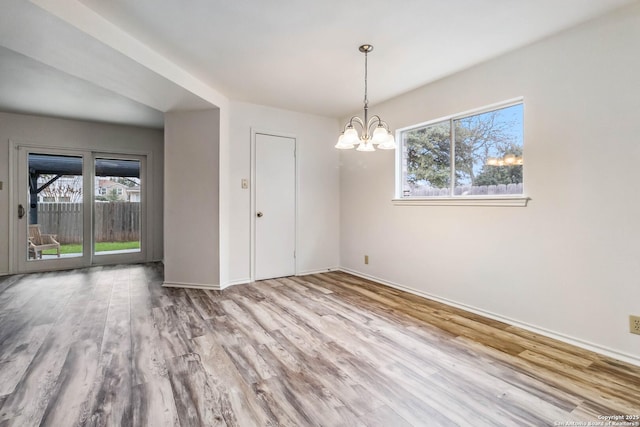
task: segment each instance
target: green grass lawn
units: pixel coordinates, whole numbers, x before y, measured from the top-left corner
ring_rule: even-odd
[[[140,241],[132,241],[130,242],[102,242],[96,243],[95,251],[100,252],[124,250],[136,249],[140,248]],[[82,253],[82,244],[62,244],[60,250],[60,254],[78,254]],[[56,250],[45,250],[42,254],[49,255],[56,255]]]

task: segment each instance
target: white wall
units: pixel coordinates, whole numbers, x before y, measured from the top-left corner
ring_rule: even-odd
[[[12,184],[9,177],[9,151],[10,141],[26,143],[38,146],[56,148],[76,148],[86,150],[129,153],[150,153],[152,161],[152,183],[149,194],[149,209],[154,210],[154,219],[148,230],[151,234],[152,242],[147,260],[161,260],[163,244],[162,238],[163,170],[163,130],[71,120],[16,114],[0,113],[0,181],[3,181],[3,187],[0,191],[0,274],[13,272],[13,267],[9,265],[9,252],[10,248],[9,233],[9,191]]]
[[[640,3],[419,89],[372,108],[395,128],[399,128],[523,95],[525,108],[525,192],[532,200],[527,208],[394,206],[394,156],[387,152],[364,153],[348,152],[342,154],[341,183],[341,264],[344,268],[418,291],[564,336],[640,364],[640,336],[628,333],[628,314],[640,315],[640,201],[636,193],[640,160],[640,94],[638,42],[640,38]],[[370,265],[363,265],[363,255],[370,255]]]
[[[165,114],[165,166],[164,247],[165,285],[174,286],[191,286],[216,287],[220,284],[219,241],[219,150],[221,130],[220,109],[198,111],[170,112]]]
[[[297,264],[298,274],[337,268],[339,261],[339,187],[338,155],[333,146],[339,131],[338,121],[334,119],[239,102],[232,102],[230,117],[230,143],[220,155],[225,159],[220,169],[225,171],[221,184],[221,217],[225,221],[221,224],[223,245],[221,258],[225,264],[221,268],[223,272],[223,283],[230,284],[250,281],[250,257],[251,189],[241,189],[241,179],[251,177],[251,129],[295,136],[297,143],[298,189]]]

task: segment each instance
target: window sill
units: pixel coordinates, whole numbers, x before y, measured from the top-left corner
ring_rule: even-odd
[[[526,207],[529,200],[532,200],[528,197],[434,197],[432,198],[412,198],[392,199],[393,205],[398,206],[472,206],[495,207]]]

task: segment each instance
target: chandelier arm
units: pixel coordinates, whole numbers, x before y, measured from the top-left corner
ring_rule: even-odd
[[[357,116],[353,116],[349,121],[345,127],[345,131],[348,127],[353,127],[353,124],[354,122],[360,125],[360,126],[363,130],[365,129],[365,125],[362,119],[361,119]]]
[[[383,126],[387,131],[390,131],[390,129],[387,123],[378,116],[376,116],[379,120],[379,125]]]
[[[368,121],[367,126],[367,133],[372,134],[373,134],[372,130],[374,130],[377,125],[380,121],[376,116],[374,116]]]
[[[377,115],[373,115],[368,121],[366,126],[370,128],[373,124],[380,125],[381,125],[388,129],[388,127],[384,121]]]
[[[387,132],[391,132],[390,131],[388,124],[384,121],[377,115],[375,115],[368,120],[367,127],[368,131],[371,131],[372,127],[376,126],[382,126]]]

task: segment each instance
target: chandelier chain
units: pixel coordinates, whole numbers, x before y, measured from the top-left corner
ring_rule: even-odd
[[[368,105],[367,88],[368,90],[368,52],[365,51],[365,63],[364,84],[364,104],[366,108]]]

